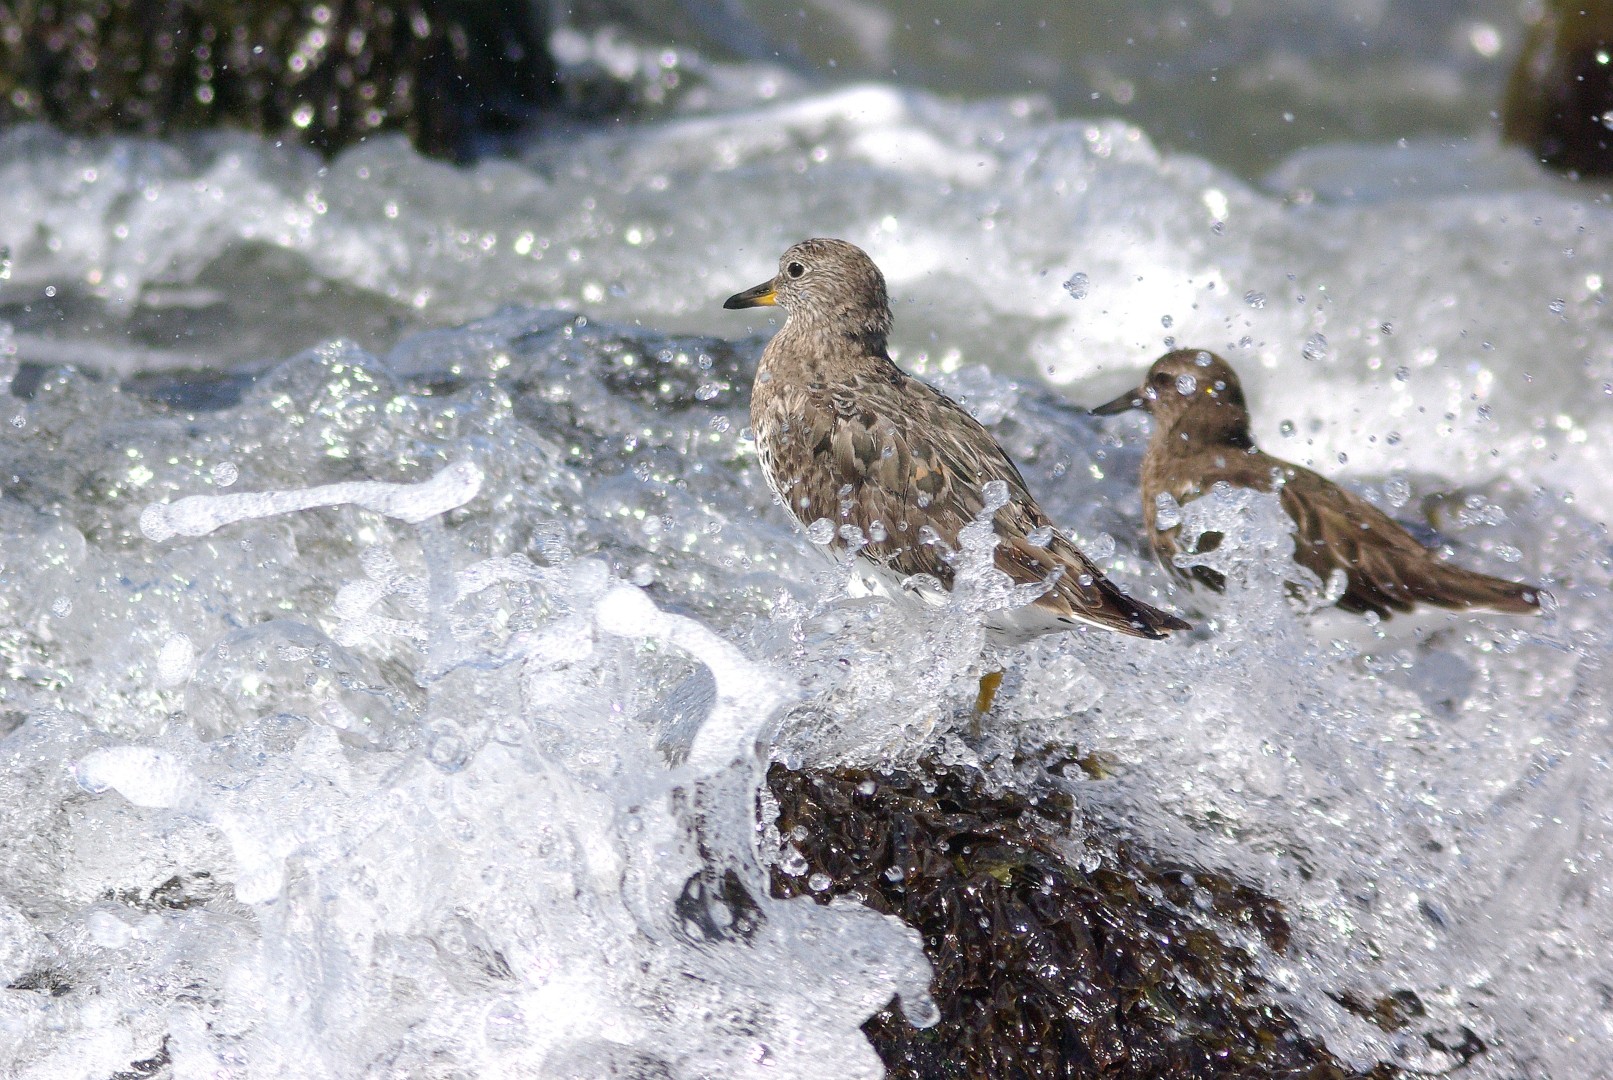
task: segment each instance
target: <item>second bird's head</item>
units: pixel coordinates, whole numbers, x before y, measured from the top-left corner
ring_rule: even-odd
[[[873,336],[882,340],[890,331],[891,315],[884,277],[868,255],[856,246],[840,239],[813,238],[793,245],[780,258],[778,275],[768,281],[729,297],[722,306],[733,309],[778,305],[784,308],[788,316],[858,336]]]
[[[1134,409],[1143,409],[1165,428],[1188,410],[1230,409],[1241,415],[1248,411],[1237,375],[1226,361],[1208,350],[1180,349],[1166,354],[1155,361],[1141,385],[1092,410],[1092,414],[1108,416]]]

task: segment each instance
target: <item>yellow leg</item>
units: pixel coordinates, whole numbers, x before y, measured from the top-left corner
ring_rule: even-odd
[[[1004,672],[1000,669],[981,676],[979,682],[979,687],[975,704],[975,711],[977,716],[982,716],[989,712],[992,706],[996,695],[1004,677]]]

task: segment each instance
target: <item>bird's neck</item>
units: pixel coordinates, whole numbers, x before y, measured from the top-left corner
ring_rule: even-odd
[[[879,369],[893,364],[888,355],[886,330],[878,326],[851,322],[831,322],[792,314],[769,343],[763,355],[761,368],[774,376],[802,382],[824,382],[830,365],[844,371],[845,367]]]
[[[1174,455],[1198,454],[1207,449],[1217,449],[1253,452],[1256,448],[1250,432],[1249,416],[1246,410],[1224,402],[1205,402],[1186,411],[1172,424],[1165,439],[1158,441],[1165,452]]]

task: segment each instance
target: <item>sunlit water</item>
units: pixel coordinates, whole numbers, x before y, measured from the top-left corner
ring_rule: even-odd
[[[1260,190],[1117,123],[1058,119],[1034,100],[967,106],[870,85],[534,145],[524,160],[451,170],[384,141],[330,163],[240,136],[169,145],[12,133],[0,141],[0,240],[11,247],[5,374],[27,360],[0,415],[0,985],[0,1053],[20,1077],[104,1077],[167,1048],[175,1076],[879,1076],[858,1024],[897,993],[916,1022],[932,1014],[916,935],[855,905],[767,899],[767,866],[796,864],[758,795],[766,763],[887,765],[929,754],[991,767],[1016,749],[1073,744],[1107,762],[1109,779],[1063,781],[1103,828],[1251,882],[1283,902],[1296,928],[1289,953],[1255,952],[1279,1002],[1347,1062],[1442,1070],[1481,1040],[1470,1076],[1592,1076],[1613,1056],[1608,695],[1613,340],[1606,305],[1613,219],[1606,195],[1540,176],[1525,158],[1486,144],[1346,145],[1291,157]],[[1054,516],[1130,591],[1186,612],[1201,630],[1161,644],[1090,632],[1045,639],[1011,656],[1001,703],[978,739],[967,733],[975,676],[993,659],[972,615],[993,595],[988,575],[931,618],[855,597],[770,500],[747,435],[748,376],[768,324],[718,308],[723,296],[768,277],[783,246],[806,235],[842,235],[872,252],[897,296],[897,352],[992,426]],[[1179,592],[1145,556],[1135,478],[1147,421],[1088,418],[1171,343],[1217,348],[1243,373],[1264,446],[1342,477],[1406,520],[1433,524],[1461,563],[1545,584],[1556,602],[1542,619],[1432,613],[1376,626],[1285,598],[1283,522],[1269,499],[1228,499],[1188,508],[1228,534],[1224,601]],[[1389,1034],[1343,1007],[1412,991],[1427,1013]],[[205,384],[151,373],[208,363],[261,376]]]

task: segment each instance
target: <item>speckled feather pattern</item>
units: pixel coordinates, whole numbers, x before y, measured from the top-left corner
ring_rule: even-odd
[[[955,572],[945,556],[959,547],[959,531],[983,513],[987,483],[1003,481],[1009,498],[992,519],[999,542],[994,563],[1017,584],[1053,582],[1035,606],[1046,616],[1046,630],[1066,629],[1076,620],[1138,636],[1157,637],[1186,623],[1126,596],[1056,528],[1044,547],[1029,542],[1027,534],[1052,525],[1027,488],[1016,467],[984,427],[954,401],[898,368],[885,351],[891,320],[883,275],[861,250],[843,241],[816,239],[797,244],[784,254],[772,288],[788,319],[763,352],[753,388],[751,418],[764,472],[783,505],[804,525],[827,518],[837,529],[830,546],[843,552],[849,546],[838,530],[850,524],[866,542],[856,554],[895,579],[928,574],[949,589]]]
[[[1128,404],[1147,410],[1154,420],[1140,475],[1146,532],[1161,563],[1179,576],[1219,590],[1225,585],[1219,574],[1205,567],[1177,567],[1180,527],[1157,529],[1157,497],[1165,492],[1183,504],[1207,492],[1216,482],[1269,493],[1281,482],[1280,503],[1296,527],[1294,559],[1325,582],[1337,569],[1345,572],[1348,586],[1338,606],[1385,617],[1421,602],[1454,609],[1478,607],[1522,615],[1538,611],[1538,589],[1470,571],[1442,561],[1379,509],[1318,474],[1260,451],[1251,440],[1249,414],[1237,375],[1224,359],[1202,350],[1177,350],[1156,360],[1142,386],[1130,392]],[[1113,412],[1126,396],[1103,409]]]

